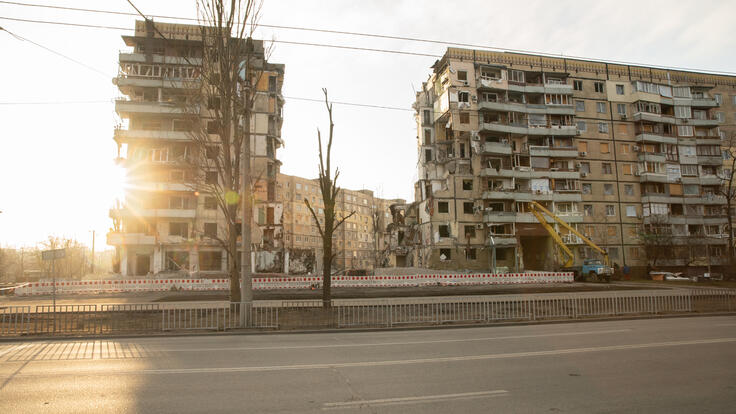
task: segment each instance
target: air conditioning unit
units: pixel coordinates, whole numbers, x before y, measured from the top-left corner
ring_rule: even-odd
[[[640,147],[635,145],[633,147],[633,151],[638,152],[640,151]]]
[[[588,173],[586,172],[581,172],[581,177],[583,177],[583,178],[588,176]]]
[[[475,227],[478,230],[482,230],[484,228],[483,224],[476,224]]]
[[[580,153],[579,151],[579,156],[582,157],[587,157],[587,152],[585,151],[581,151]]]
[[[577,136],[581,135],[581,131],[580,130],[576,130],[576,134]]]
[[[622,119],[627,119],[627,114],[621,114],[620,117]]]
[[[465,86],[469,86],[469,82],[467,81],[462,81],[464,87]]]
[[[681,120],[684,122],[682,123],[688,123],[689,121],[689,120],[685,118],[686,119]]]
[[[639,171],[635,171],[634,174],[634,176],[640,176],[640,175]]]
[[[476,95],[472,95],[471,98],[471,99],[473,103],[477,103],[478,101],[478,97]]]
[[[551,170],[549,171],[559,171],[559,168],[553,167],[549,169]]]

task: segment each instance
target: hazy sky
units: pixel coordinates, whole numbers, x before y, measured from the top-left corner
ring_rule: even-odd
[[[97,249],[104,248],[104,236],[111,224],[107,211],[121,192],[121,175],[113,161],[116,149],[112,136],[116,118],[112,101],[119,93],[110,82],[117,73],[117,53],[126,49],[120,36],[131,32],[15,22],[0,19],[1,27],[102,71],[102,75],[0,31],[0,211],[0,246],[34,244],[50,234],[73,237],[89,245],[93,228],[97,233]],[[736,12],[736,3],[727,1],[672,2],[640,1],[595,2],[553,1],[498,2],[484,1],[284,1],[265,1],[261,23],[384,34],[587,57],[723,71],[736,71],[736,32],[732,20]],[[294,45],[276,43],[271,61],[287,65],[283,93],[287,97],[320,98],[323,86],[336,101],[409,108],[436,58]],[[386,198],[413,198],[413,183],[416,178],[416,131],[412,112],[335,105],[336,140],[332,153],[342,171],[340,185],[352,189],[369,188]],[[283,173],[311,177],[316,175],[316,127],[326,128],[325,108],[317,103],[286,99],[282,133],[287,145],[278,151]],[[266,39],[346,45],[442,55],[446,47],[442,45],[280,29],[262,28],[259,33]],[[0,4],[0,17],[59,21],[133,28],[135,18]],[[195,0],[135,0],[136,6],[148,15],[196,17]],[[31,3],[133,12],[127,1],[53,0],[26,0]]]

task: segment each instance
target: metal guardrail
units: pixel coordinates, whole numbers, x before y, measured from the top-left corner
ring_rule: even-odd
[[[646,293],[642,292],[627,292],[610,295],[515,295],[484,297],[374,299],[333,301],[333,306],[328,309],[320,308],[321,302],[313,300],[293,301],[270,301],[245,304],[218,302],[100,305],[76,305],[0,306],[0,336],[41,335],[99,335],[128,332],[143,333],[198,330],[269,329],[390,327],[418,325],[436,325],[466,323],[490,323],[508,321],[575,320],[598,317],[610,317],[630,315],[736,311],[736,290],[720,289],[693,289],[688,291]]]

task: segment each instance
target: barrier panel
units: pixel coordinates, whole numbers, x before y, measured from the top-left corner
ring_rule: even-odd
[[[456,286],[466,286],[512,284],[532,284],[573,283],[573,273],[569,272],[548,273],[544,272],[499,274],[401,275],[359,276],[332,276],[332,286],[336,288],[391,287]],[[86,294],[136,292],[159,292],[176,290],[189,291],[229,291],[229,279],[211,279],[181,278],[179,279],[139,279],[74,281],[56,280],[56,294]],[[322,276],[291,276],[287,277],[253,277],[253,290],[302,289],[318,288],[322,286]],[[54,289],[51,281],[27,283],[11,289],[18,296],[41,295],[50,295]]]

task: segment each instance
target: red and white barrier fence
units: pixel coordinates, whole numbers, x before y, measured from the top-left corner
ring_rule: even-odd
[[[482,274],[453,274],[354,276],[332,276],[332,286],[338,288],[387,287],[457,286],[499,285],[573,283],[573,272],[531,272],[529,273]],[[187,279],[142,279],[69,281],[61,280],[56,282],[56,294],[146,292],[179,290],[190,291],[229,291],[229,279]],[[322,286],[322,276],[296,276],[292,277],[253,277],[253,290],[300,289],[308,289]],[[13,288],[16,296],[41,295],[50,295],[53,290],[52,282],[33,282]]]

